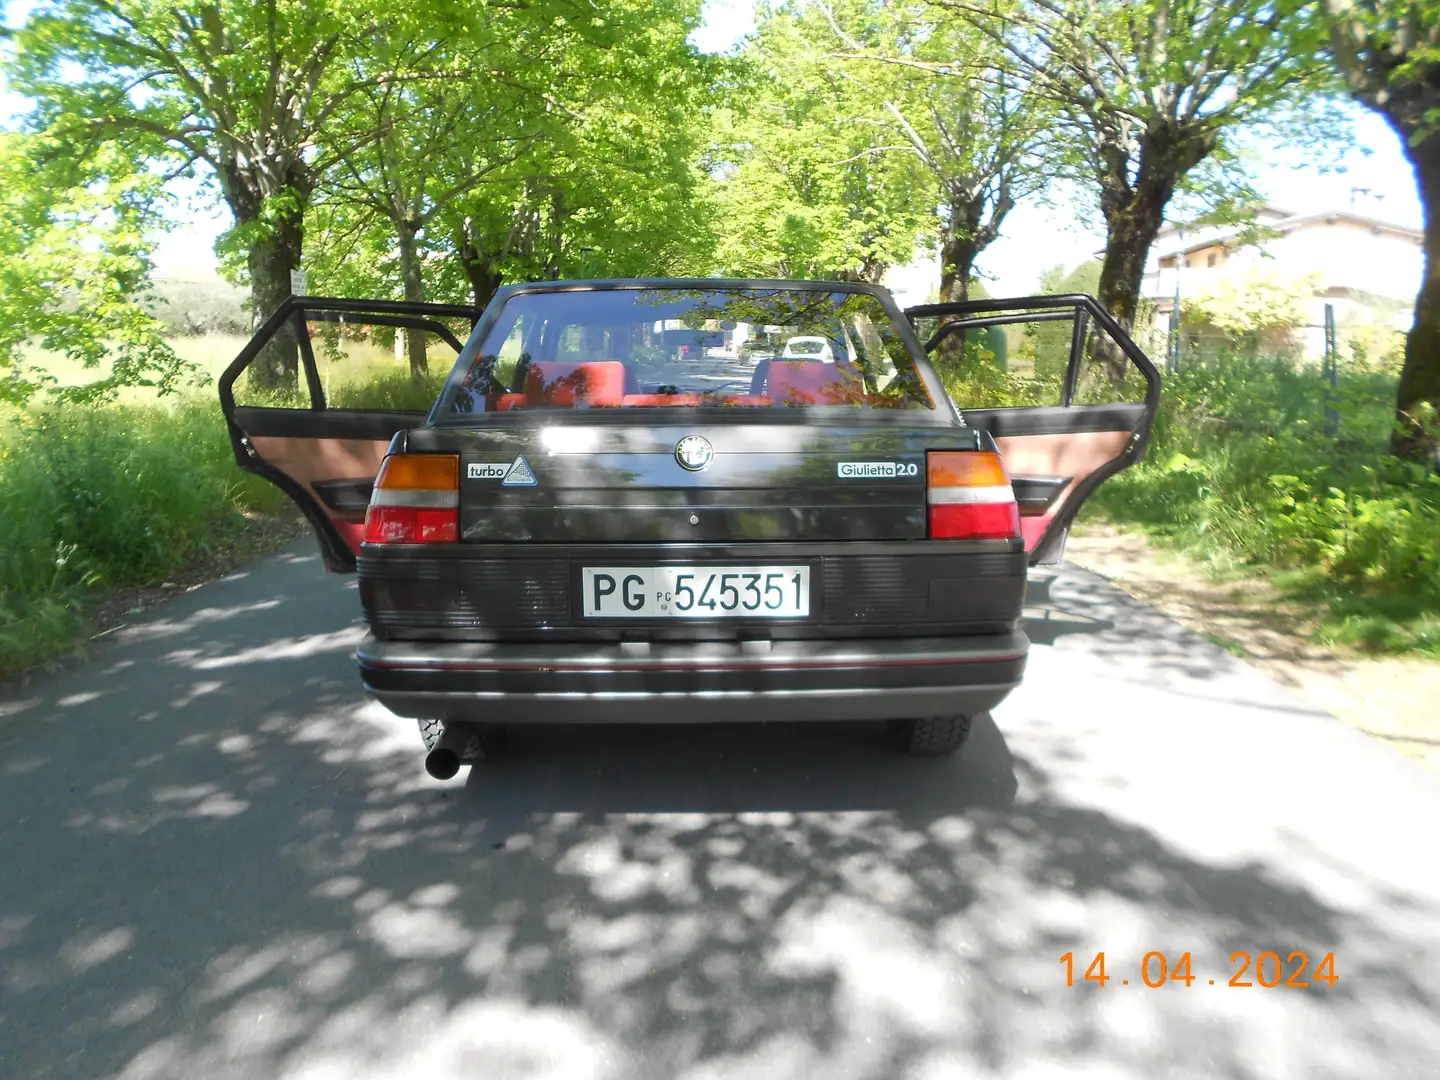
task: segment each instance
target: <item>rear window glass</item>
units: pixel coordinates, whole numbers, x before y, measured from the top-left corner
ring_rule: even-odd
[[[870,294],[843,291],[652,288],[563,292],[518,293],[508,300],[466,372],[453,384],[442,413],[586,408],[731,407],[930,408],[934,406],[880,301]]]

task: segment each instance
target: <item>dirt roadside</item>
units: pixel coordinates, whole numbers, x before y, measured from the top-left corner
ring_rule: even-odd
[[[1283,602],[1263,578],[1218,582],[1181,554],[1157,549],[1142,534],[1123,532],[1109,525],[1085,524],[1072,533],[1067,545],[1066,560],[1097,573],[1120,588],[1246,660],[1341,719],[1440,772],[1440,660],[1375,658],[1319,647],[1308,632],[1313,620],[1309,612]]]
[[[311,527],[298,510],[287,504],[275,514],[244,513],[242,524],[226,530],[203,552],[174,572],[169,579],[154,585],[106,590],[94,597],[85,612],[87,621],[94,629],[88,641],[125,627],[127,618],[136,615],[178,594],[190,591],[219,578],[256,559],[272,554],[308,533]]]

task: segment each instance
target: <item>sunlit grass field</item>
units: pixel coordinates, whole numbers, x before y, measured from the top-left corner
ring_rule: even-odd
[[[446,347],[433,348],[428,355],[431,377],[416,387],[404,362],[396,359],[393,349],[363,341],[346,341],[333,348],[316,347],[316,365],[329,403],[335,407],[426,408],[452,367],[455,355]],[[180,396],[213,395],[218,378],[237,357],[249,339],[238,335],[215,334],[168,339],[168,344],[180,358],[196,367],[193,376]],[[103,379],[110,373],[100,368],[88,368],[61,353],[32,346],[24,351],[24,362],[55,378],[58,387],[77,386]],[[164,404],[177,399],[175,395],[160,395],[153,387],[127,387],[117,390],[115,402],[122,405]],[[236,389],[237,404],[260,404],[301,404],[300,400],[255,393],[242,382]],[[430,396],[419,405],[415,402],[427,392]],[[396,396],[405,404],[391,403]]]
[[[169,346],[184,360],[197,366],[197,375],[205,380],[203,385],[212,387],[219,375],[235,358],[249,339],[243,336],[214,334],[194,337],[179,337],[168,339]],[[109,375],[109,371],[101,368],[88,368],[60,352],[48,350],[33,345],[22,351],[23,362],[53,376],[60,386],[77,386],[96,381]],[[153,388],[128,387],[118,390],[117,401],[123,404],[151,404],[161,399]]]

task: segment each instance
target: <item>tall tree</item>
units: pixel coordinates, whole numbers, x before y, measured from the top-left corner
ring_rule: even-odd
[[[304,216],[316,183],[334,159],[319,147],[319,134],[352,96],[367,88],[415,78],[424,72],[425,54],[407,56],[405,69],[353,64],[354,59],[375,54],[377,41],[418,40],[423,26],[432,33],[465,32],[463,23],[446,28],[432,4],[402,4],[383,9],[353,0],[52,0],[38,5],[15,38],[15,86],[38,102],[32,123],[83,152],[114,141],[168,159],[176,174],[200,166],[214,177],[235,221],[236,241],[244,250],[254,320],[264,320],[291,292],[291,272],[299,268],[304,236]],[[296,380],[296,342],[282,333],[260,365],[271,384],[290,384]]]
[[[662,273],[674,266],[671,249],[677,239],[692,236],[694,131],[707,65],[685,41],[700,19],[697,0],[634,1],[609,5],[602,19],[576,8],[568,19],[505,27],[502,34],[445,42],[430,63],[450,74],[420,82],[375,87],[353,97],[325,138],[351,145],[319,186],[313,211],[318,243],[307,263],[327,285],[364,284],[369,292],[397,293],[412,301],[435,295],[457,300],[466,291],[482,307],[506,276],[552,277],[589,270],[595,274]],[[418,374],[424,360],[412,340],[409,355]],[[374,257],[348,259],[362,249]]]
[[[440,214],[535,143],[541,132],[526,118],[523,93],[511,91],[521,51],[509,48],[513,40],[476,47],[476,40],[468,37],[451,56],[446,45],[432,50],[431,61],[446,74],[422,81],[375,83],[353,96],[325,135],[326,144],[336,146],[334,167],[318,179],[314,216],[322,237],[340,220],[349,230],[388,233],[388,253],[380,243],[382,263],[392,252],[398,265],[401,298],[415,303],[426,300],[421,237]],[[428,373],[425,331],[412,329],[405,331],[405,353],[414,376]],[[399,46],[403,54],[416,51],[414,43]]]
[[[1096,185],[1107,234],[1098,297],[1123,324],[1134,324],[1146,259],[1172,200],[1196,167],[1208,159],[1227,161],[1226,142],[1237,126],[1262,122],[1279,125],[1291,115],[1286,110],[1327,79],[1323,23],[1316,5],[1306,0],[1054,0],[930,0],[933,4],[966,20],[998,46],[1003,70],[1055,105],[1074,144],[1068,168]]]
[[[599,53],[566,46],[564,62],[551,66],[556,81],[531,126],[543,134],[543,143],[439,214],[435,243],[445,245],[440,268],[442,283],[459,272],[482,307],[502,282],[527,277],[657,276],[705,273],[713,249],[712,208],[704,197],[698,168],[703,134],[716,85],[728,64],[697,53],[687,40],[699,23],[699,0],[668,0],[652,3],[636,1],[610,47]]]
[[[989,80],[975,75],[993,63],[995,45],[958,20],[935,20],[927,11],[902,4],[877,5],[851,0],[831,0],[817,4],[843,49],[833,54],[880,106],[893,152],[912,153],[932,179],[935,204],[939,206],[940,301],[968,300],[975,260],[1000,234],[1005,219],[1018,201],[1040,190],[1049,182],[1035,155],[1055,113],[1048,103],[1025,94],[1022,86],[1002,74]]]
[[[760,5],[756,33],[742,54],[743,68],[727,106],[715,113],[715,159],[710,163],[719,224],[718,259],[727,273],[877,281],[890,265],[910,259],[918,239],[935,223],[933,196],[926,174],[907,145],[887,130],[893,124],[861,72],[847,72],[833,56],[834,34],[822,15],[807,4]]]
[[[1397,423],[1391,443],[1392,453],[1440,465],[1440,3],[1358,2],[1351,0],[1325,0],[1331,20],[1331,42],[1337,63],[1354,97],[1383,116],[1399,136],[1415,172],[1424,209],[1424,267],[1397,394]]]

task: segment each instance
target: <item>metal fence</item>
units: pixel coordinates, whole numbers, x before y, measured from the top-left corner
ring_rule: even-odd
[[[1324,334],[1324,345],[1320,375],[1327,385],[1325,400],[1325,420],[1327,431],[1333,436],[1338,431],[1339,417],[1333,402],[1339,383],[1339,359],[1334,304],[1326,303],[1323,307],[1323,324],[1302,324],[1293,328],[1299,330],[1322,329]],[[1177,287],[1173,308],[1170,314],[1166,346],[1166,370],[1170,373],[1180,373],[1185,349],[1183,331],[1181,325],[1181,298]]]

